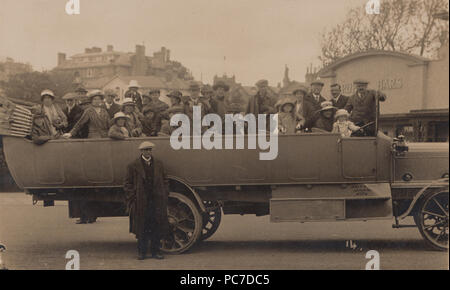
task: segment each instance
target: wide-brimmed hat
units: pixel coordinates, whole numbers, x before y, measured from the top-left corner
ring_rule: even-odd
[[[131,98],[124,98],[122,102],[121,103],[122,106],[130,105],[135,106],[135,103],[133,99]]]
[[[288,104],[292,105],[295,109],[296,100],[293,98],[289,97],[279,100],[275,105],[275,107],[278,109],[283,109],[284,106]]]
[[[335,119],[337,119],[339,117],[344,116],[349,117],[349,114],[347,110],[343,109],[340,109],[336,111],[335,115]]]
[[[225,82],[221,81],[216,82],[213,86],[213,89],[214,91],[220,88],[222,88],[226,91],[230,90],[229,89],[229,87]]]
[[[48,89],[46,89],[42,91],[41,94],[41,102],[45,96],[48,96],[52,98],[53,100],[55,97],[54,92]]]
[[[155,144],[151,142],[147,141],[145,141],[141,143],[138,148],[139,150],[150,149],[154,148],[155,146]]]
[[[303,92],[304,95],[305,93],[305,96],[308,92],[307,88],[301,87],[297,87],[299,88],[295,88],[292,92],[292,95],[294,95],[298,92]]]
[[[114,115],[113,119],[114,123],[117,119],[121,118],[130,119],[130,117],[122,112],[118,112]]]
[[[93,98],[97,96],[101,97],[102,99],[104,98],[104,94],[103,91],[96,89],[89,91],[87,95],[88,98],[92,101]]]
[[[70,93],[66,93],[62,98],[64,100],[73,100],[78,98],[78,94],[73,92],[68,92]]]
[[[264,79],[263,79],[261,80],[260,80],[255,84],[258,89],[259,87],[259,89],[264,87],[268,87],[269,85],[268,81]]]
[[[333,106],[332,102],[330,101],[325,101],[320,104],[322,108],[321,107],[320,112],[330,110],[337,110],[337,108]]]
[[[140,86],[136,80],[130,80],[128,87],[129,88],[133,87],[140,88]]]

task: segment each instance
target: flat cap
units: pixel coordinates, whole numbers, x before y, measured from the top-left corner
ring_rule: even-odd
[[[195,82],[191,82],[189,86],[189,90],[200,90],[200,86],[199,84]]]
[[[173,90],[171,91],[166,95],[169,97],[173,97],[180,98],[181,100],[182,94],[180,91],[177,90]]]
[[[218,90],[216,89],[222,88],[226,91],[230,90],[229,89],[229,87],[225,82],[221,81],[216,82],[213,86],[213,90]]]
[[[311,82],[311,86],[314,85],[324,86],[324,82],[323,82],[319,80],[313,80],[315,81]]]
[[[77,93],[69,92],[70,93],[66,93],[62,98],[64,100],[71,100],[76,99],[78,98],[78,94]]]
[[[142,142],[139,146],[139,150],[150,149],[155,147],[155,144],[151,142],[147,141]]]
[[[160,94],[160,90],[158,89],[151,89],[148,93],[149,95],[154,94]]]
[[[209,93],[213,92],[213,90],[211,86],[209,85],[204,85],[201,89],[201,93],[204,94],[202,93],[206,93],[210,92]]]
[[[357,84],[368,84],[369,82],[367,80],[361,79],[357,79],[352,83]]]
[[[107,89],[104,91],[104,95],[107,96],[117,96],[116,90],[115,92],[113,89]]]

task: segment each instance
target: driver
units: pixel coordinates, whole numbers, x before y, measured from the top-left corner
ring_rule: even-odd
[[[349,98],[345,108],[350,114],[350,120],[357,126],[361,127],[375,121],[377,112],[377,101],[386,101],[386,96],[382,92],[373,90],[368,90],[367,87],[369,82],[361,79],[358,79],[353,82],[356,88],[356,93]],[[374,128],[372,125],[372,129],[367,130],[368,135],[373,136],[375,135]]]

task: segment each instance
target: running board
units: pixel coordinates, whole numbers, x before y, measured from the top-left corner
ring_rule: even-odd
[[[274,189],[270,201],[270,218],[271,222],[295,222],[318,221],[364,220],[383,219],[392,219],[392,203],[389,184],[360,184],[357,188],[365,188],[365,195],[359,194],[350,186],[347,188],[335,185],[315,185],[314,188],[293,186],[281,187]]]

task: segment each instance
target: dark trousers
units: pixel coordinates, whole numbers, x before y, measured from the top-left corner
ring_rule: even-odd
[[[153,255],[159,253],[161,247],[160,236],[156,231],[152,232],[147,232],[139,236],[138,240],[137,238],[138,244],[138,254],[141,255],[146,255],[148,251],[148,247],[150,242],[150,251],[151,255]]]

